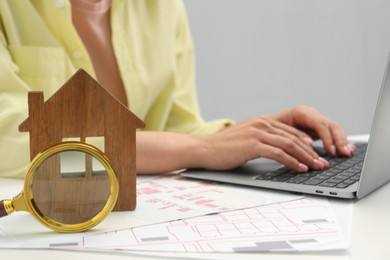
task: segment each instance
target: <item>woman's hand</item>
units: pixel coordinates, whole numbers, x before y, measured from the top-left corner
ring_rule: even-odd
[[[311,147],[312,140],[310,136],[296,128],[274,119],[270,117],[259,117],[252,119],[243,121],[235,125],[228,127],[220,132],[212,135],[203,137],[208,156],[202,159],[203,168],[223,170],[237,167],[252,159],[263,157],[275,160],[289,167],[297,172],[306,172],[309,168],[316,169],[322,169],[328,166],[328,162],[324,159],[318,156]]]
[[[325,149],[329,154],[334,155],[338,154],[349,157],[354,155],[355,150],[355,146],[349,142],[341,126],[335,122],[325,117],[312,107],[304,106],[299,106],[294,108],[269,117],[283,123],[298,129],[308,134],[314,139],[321,139]]]

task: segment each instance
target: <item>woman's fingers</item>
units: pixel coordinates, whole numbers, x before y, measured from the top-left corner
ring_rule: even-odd
[[[330,164],[326,160],[320,157],[306,144],[301,139],[286,133],[276,135],[271,133],[263,133],[263,134],[259,141],[265,146],[261,148],[260,154],[264,157],[278,161],[299,172],[307,171],[309,168],[319,170],[325,168]]]
[[[318,155],[311,147],[311,140],[309,136],[300,130],[271,118],[259,117],[244,121],[229,127],[213,136],[206,137],[208,150],[213,154],[218,155],[218,160],[210,160],[206,157],[204,165],[209,168],[224,169],[233,168],[239,166],[247,161],[262,157],[275,160],[289,167],[297,172],[306,172],[309,168],[318,170],[326,167],[330,164]]]
[[[303,129],[313,137],[321,139],[327,152],[332,155],[336,155],[337,153],[343,156],[353,156],[355,149],[354,145],[349,142],[345,133],[340,125],[321,114],[314,108],[306,106],[299,106],[270,117],[278,121],[279,121],[291,126],[294,128]]]

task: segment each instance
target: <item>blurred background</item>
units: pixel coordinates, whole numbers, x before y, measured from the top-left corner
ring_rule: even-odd
[[[313,106],[327,116],[342,124],[348,135],[369,133],[369,131],[390,48],[390,0],[244,0],[184,0],[187,10],[195,46],[198,94],[203,116],[208,120],[219,118],[230,118],[238,120],[260,115],[272,114],[302,104]]]

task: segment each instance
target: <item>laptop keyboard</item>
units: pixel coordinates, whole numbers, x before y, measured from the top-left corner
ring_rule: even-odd
[[[281,182],[326,187],[345,188],[359,181],[367,146],[367,143],[359,143],[355,144],[356,148],[355,154],[352,158],[330,156],[323,151],[319,153],[321,156],[329,161],[329,167],[322,170],[312,170],[305,173],[297,173],[290,169],[284,166],[273,171],[267,172],[257,176],[253,179],[257,180]]]

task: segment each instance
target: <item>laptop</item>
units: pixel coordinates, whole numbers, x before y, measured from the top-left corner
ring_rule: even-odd
[[[370,132],[368,142],[364,143],[356,143],[357,150],[355,154],[352,158],[339,157],[334,157],[324,154],[324,150],[320,147],[314,148],[324,157],[329,160],[330,166],[322,171],[310,171],[306,173],[294,173],[286,167],[274,161],[262,158],[253,160],[238,168],[226,171],[220,171],[197,169],[189,169],[181,173],[183,177],[212,181],[256,187],[319,195],[349,199],[358,199],[362,198],[386,183],[390,180],[390,156],[389,152],[390,144],[390,70],[389,66],[390,60],[389,56]]]

